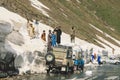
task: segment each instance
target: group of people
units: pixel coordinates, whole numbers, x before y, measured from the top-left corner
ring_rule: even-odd
[[[41,35],[41,39],[46,42],[47,41],[47,45],[48,51],[52,49],[52,47],[54,47],[60,44],[61,42],[61,35],[62,33],[61,26],[56,27],[53,31],[49,30],[49,32],[47,36],[47,40],[46,39],[46,33],[44,29]]]
[[[83,73],[84,69],[84,63],[85,65],[84,61],[83,57],[84,59],[82,48],[80,51],[75,54],[77,55],[73,55],[76,57],[73,58],[74,62],[74,67],[75,69],[73,70],[81,70]]]
[[[61,42],[61,37],[62,33],[61,26],[57,26],[59,27],[56,27],[53,31],[49,30],[48,37],[48,44],[47,42],[48,47],[48,51],[51,50],[51,47],[54,47],[60,44]]]
[[[94,53],[94,56],[92,53],[91,58],[91,59],[92,64],[94,60],[98,60],[97,61],[100,66],[102,64],[101,60],[101,56],[98,54],[97,56],[96,53]]]
[[[41,37],[42,40],[46,42],[47,41],[47,44],[48,50],[52,48],[50,47],[54,47],[60,44],[61,42],[61,35],[62,33],[61,26],[57,26],[59,27],[55,27],[55,28],[52,32],[50,29],[47,37],[47,40],[46,39],[46,32],[44,29],[43,31],[40,37]],[[31,39],[35,38],[39,38],[39,30],[38,26],[39,24],[38,20],[33,21],[31,20],[32,21],[28,20],[27,25],[27,27],[28,33]],[[71,43],[75,43],[75,30],[74,26],[72,27],[70,33],[71,31],[70,37]]]

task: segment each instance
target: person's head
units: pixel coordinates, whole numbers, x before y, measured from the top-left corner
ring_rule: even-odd
[[[72,29],[74,29],[74,26],[72,26]]]
[[[58,27],[55,27],[55,29],[58,29]]]
[[[56,31],[52,31],[54,32],[52,33],[56,35]]]
[[[51,33],[51,30],[49,30],[49,33]]]
[[[31,28],[33,25],[31,22],[30,24]]]
[[[43,30],[43,33],[45,33],[45,30]]]

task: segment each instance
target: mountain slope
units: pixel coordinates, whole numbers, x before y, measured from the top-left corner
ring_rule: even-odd
[[[62,30],[67,33],[70,34],[70,28],[73,26],[75,26],[76,30],[76,36],[82,39],[100,46],[103,47],[105,47],[98,42],[99,41],[105,44],[110,47],[112,48],[114,47],[104,41],[103,41],[99,38],[101,37],[115,45],[119,46],[120,48],[120,44],[118,44],[120,39],[119,34],[120,36],[120,26],[119,28],[120,22],[120,14],[119,16],[120,9],[119,11],[120,4],[119,6],[120,1],[118,0],[113,1],[113,0],[74,0],[38,0],[42,3],[50,9],[51,10],[48,10],[42,7],[48,14],[50,16],[45,16],[45,15],[41,13],[41,11],[32,6],[31,5],[31,1],[29,0],[1,0],[0,3],[1,6],[3,6],[8,9],[21,15],[26,18],[31,19],[36,19],[40,20],[44,23],[52,27],[55,27],[60,25],[62,26]],[[109,35],[111,37],[108,37],[108,33]],[[32,0],[35,1],[39,1],[37,0]],[[115,40],[117,39],[118,41]]]

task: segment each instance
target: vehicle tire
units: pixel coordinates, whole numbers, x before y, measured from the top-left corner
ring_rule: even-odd
[[[49,63],[54,62],[55,58],[55,57],[52,53],[48,53],[45,55],[45,59],[47,63]]]

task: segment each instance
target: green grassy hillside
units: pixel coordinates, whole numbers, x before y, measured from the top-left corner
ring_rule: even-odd
[[[73,26],[75,26],[76,30],[76,36],[82,39],[87,41],[98,45],[101,46],[101,45],[96,42],[95,39],[98,40],[100,40],[95,36],[98,35],[109,41],[114,44],[118,46],[120,46],[116,42],[111,39],[107,37],[103,34],[99,32],[88,24],[92,24],[104,32],[102,33],[106,33],[119,40],[120,40],[120,8],[119,10],[120,4],[120,0],[38,0],[41,2],[45,5],[50,8],[50,11],[47,11],[51,18],[47,17],[42,14],[38,10],[31,6],[29,0],[1,0],[0,3],[0,5],[12,11],[17,13],[26,18],[33,19],[43,20],[43,24],[44,23],[53,27],[59,26],[60,25],[62,26],[62,30],[67,33],[70,33],[70,28]],[[101,42],[103,42],[102,40]]]

